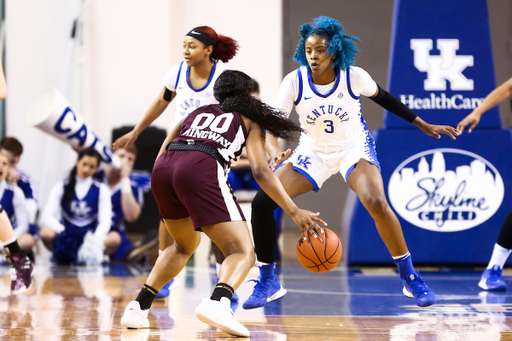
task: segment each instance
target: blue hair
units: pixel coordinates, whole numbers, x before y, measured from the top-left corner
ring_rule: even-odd
[[[333,67],[338,67],[343,70],[352,65],[355,65],[355,55],[360,51],[352,40],[360,42],[359,38],[343,34],[343,26],[335,19],[325,16],[321,16],[317,18],[314,18],[312,22],[301,25],[300,29],[301,39],[298,43],[293,60],[309,68],[309,64],[305,52],[305,43],[308,37],[312,35],[317,35],[328,39],[328,53],[336,56],[333,62]]]

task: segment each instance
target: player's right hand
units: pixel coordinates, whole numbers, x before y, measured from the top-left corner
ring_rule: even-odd
[[[113,150],[115,151],[120,148],[124,148],[125,149],[134,143],[138,136],[133,130],[128,133],[118,138],[113,144]]]
[[[269,166],[272,171],[275,171],[276,167],[290,155],[291,151],[291,149],[287,149],[286,151],[277,153],[271,156],[269,163]]]
[[[306,237],[308,232],[312,233],[317,233],[316,230],[321,228],[318,224],[322,224],[324,226],[328,226],[323,220],[319,218],[319,212],[315,213],[307,210],[298,209],[296,213],[291,217],[301,230],[302,236]]]
[[[481,116],[473,111],[472,113],[465,117],[462,121],[458,123],[457,128],[460,131],[461,135],[463,131],[466,126],[471,125],[468,129],[468,133],[471,133],[473,130],[479,123]]]

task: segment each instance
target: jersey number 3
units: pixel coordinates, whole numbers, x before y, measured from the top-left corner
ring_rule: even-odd
[[[210,113],[202,113],[197,115],[190,127],[195,129],[202,130],[208,127],[210,130],[220,134],[227,132],[234,117],[232,113],[226,113],[216,116]]]
[[[333,121],[331,120],[324,120],[324,124],[325,122],[327,127],[324,131],[327,133],[332,133],[334,132],[334,128]]]

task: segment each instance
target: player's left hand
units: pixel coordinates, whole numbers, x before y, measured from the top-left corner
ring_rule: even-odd
[[[449,136],[455,140],[457,135],[458,137],[461,132],[455,128],[445,125],[433,125],[428,123],[422,120],[418,115],[412,123],[415,125],[427,135],[440,139],[441,138],[440,134],[445,134]]]
[[[445,134],[449,136],[453,139],[455,140],[457,135],[458,137],[460,134],[459,130],[450,126],[442,125],[435,125],[427,124],[427,125],[424,130],[422,127],[422,131],[423,131],[429,136],[435,137],[435,138],[439,139],[441,138],[440,134]]]

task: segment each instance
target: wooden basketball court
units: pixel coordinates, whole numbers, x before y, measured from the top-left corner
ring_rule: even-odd
[[[292,256],[285,253],[283,264],[279,269],[281,283],[289,291],[285,297],[262,308],[251,310],[242,310],[242,303],[252,293],[253,282],[244,283],[239,289],[240,302],[232,304],[232,309],[251,332],[253,340],[441,340],[512,340],[512,297],[507,292],[489,293],[481,291],[477,285],[481,269],[419,269],[438,297],[438,304],[421,309],[401,293],[402,287],[394,268],[364,269],[350,269],[340,266],[326,274],[315,274],[304,270]],[[35,286],[29,294],[9,296],[10,280],[6,264],[0,268],[0,340],[223,340],[229,336],[199,321],[194,315],[194,310],[201,300],[211,294],[215,270],[208,265],[209,241],[204,237],[201,245],[189,264],[177,278],[179,285],[168,298],[156,301],[149,315],[151,328],[131,331],[120,325],[120,319],[127,304],[136,297],[146,278],[149,268],[116,264],[100,267],[57,267],[44,260],[37,264],[35,274]],[[259,273],[255,267],[247,279],[255,279]],[[505,278],[512,282],[512,273],[505,272]]]

